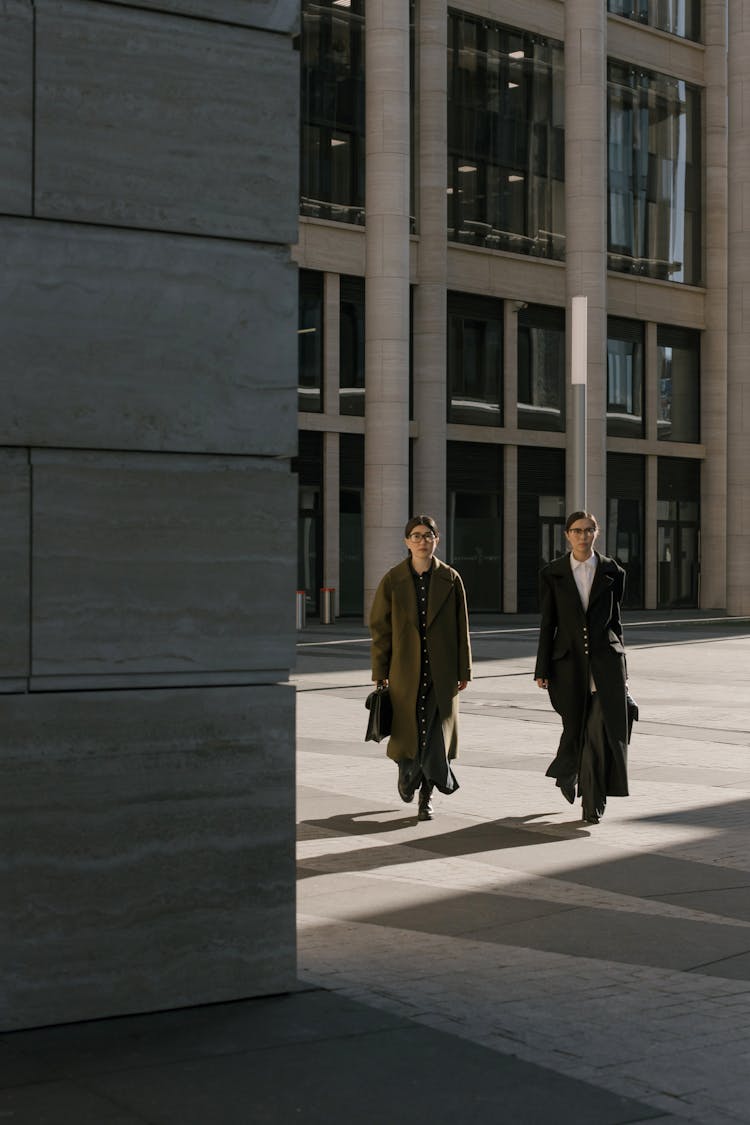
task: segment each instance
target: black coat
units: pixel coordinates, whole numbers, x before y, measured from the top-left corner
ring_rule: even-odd
[[[596,552],[597,566],[590,594],[588,611],[584,612],[568,554],[551,562],[540,572],[540,599],[541,619],[535,678],[548,680],[550,701],[562,718],[563,730],[556,756],[546,772],[548,776],[566,778],[578,773],[584,723],[592,674],[599,695],[609,747],[606,793],[611,796],[628,796],[627,765],[628,723],[627,708],[627,671],[621,619],[621,608],[626,573],[615,561]]]

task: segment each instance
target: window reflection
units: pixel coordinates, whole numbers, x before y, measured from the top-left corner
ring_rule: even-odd
[[[610,61],[608,91],[609,269],[697,285],[701,277],[701,187],[700,92],[681,80]]]
[[[298,407],[301,411],[318,412],[322,411],[323,337],[323,274],[315,271],[299,270],[298,350]]]
[[[640,322],[608,317],[607,364],[607,433],[614,436],[639,437],[644,434],[643,405],[643,326]]]
[[[364,224],[364,0],[350,0],[345,6],[333,0],[304,0],[302,8],[301,61],[301,214],[357,224]]]
[[[565,314],[563,309],[533,305],[521,309],[518,314],[517,345],[518,361],[518,424],[520,428],[556,431],[563,431],[565,427]]]
[[[448,421],[475,425],[498,426],[502,424],[501,400],[502,372],[502,301],[455,293],[448,294],[448,382],[449,388]]]
[[[690,442],[700,442],[700,334],[696,331],[659,325],[657,332],[657,375],[659,392],[657,423],[659,440]]]
[[[700,38],[700,0],[608,0],[608,11],[623,17],[696,41]]]
[[[449,15],[448,194],[449,238],[457,241],[548,258],[564,258],[564,80],[561,43],[495,24],[454,11]]]
[[[365,284],[363,278],[351,277],[342,277],[340,283],[340,358],[339,395],[340,413],[347,415],[364,415],[365,405]]]

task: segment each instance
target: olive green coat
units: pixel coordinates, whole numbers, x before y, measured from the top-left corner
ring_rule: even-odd
[[[396,761],[416,757],[418,746],[416,707],[421,667],[421,646],[415,585],[409,559],[389,570],[381,581],[375,594],[370,615],[372,680],[388,679],[393,707],[392,733],[387,748],[388,757]],[[454,759],[458,753],[458,682],[471,680],[471,653],[465,593],[460,575],[451,567],[435,558],[430,579],[427,612],[427,643],[430,665],[448,759]]]

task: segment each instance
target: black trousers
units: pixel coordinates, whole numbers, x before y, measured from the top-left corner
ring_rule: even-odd
[[[403,760],[398,763],[402,787],[408,791],[415,791],[425,782],[447,795],[456,791],[460,786],[448,760],[433,684],[429,684],[428,692],[417,699],[418,750],[415,758]]]
[[[601,704],[597,692],[590,695],[584,727],[578,779],[579,792],[582,800],[584,814],[602,815],[606,805],[606,783],[609,749]]]

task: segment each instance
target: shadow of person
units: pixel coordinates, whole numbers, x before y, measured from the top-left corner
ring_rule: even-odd
[[[407,827],[415,829],[412,834],[389,843],[300,860],[298,866],[298,878],[351,871],[362,871],[424,860],[426,853],[447,858],[493,852],[539,844],[552,844],[569,838],[568,833],[560,834],[560,824],[554,823],[555,832],[536,832],[525,827],[525,821],[535,817],[497,820],[477,823],[458,829],[441,831],[435,821],[417,825],[415,816],[393,820],[363,821],[362,817],[387,816],[390,810],[352,814],[339,814],[328,818],[301,822],[299,839],[322,839],[338,836],[360,837],[396,831]],[[573,826],[581,829],[580,821]]]

